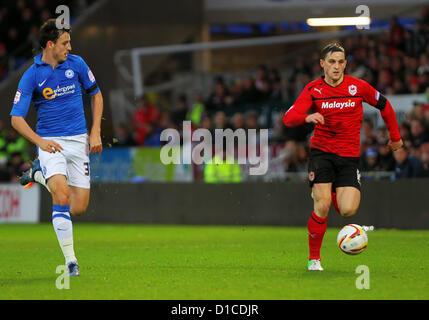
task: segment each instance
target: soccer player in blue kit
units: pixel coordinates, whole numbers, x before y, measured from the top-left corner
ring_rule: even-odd
[[[103,109],[103,100],[101,92],[90,69],[81,57],[70,54],[71,48],[70,29],[57,29],[56,19],[50,19],[42,25],[39,36],[42,53],[34,57],[34,64],[27,69],[20,80],[11,112],[11,124],[20,134],[37,146],[38,157],[20,179],[21,184],[25,185],[31,182],[37,182],[45,186],[51,193],[53,204],[52,223],[66,262],[70,276],[80,276],[79,266],[74,251],[71,215],[81,215],[87,210],[90,194],[90,178],[89,153],[102,153],[102,146],[100,129]],[[82,89],[91,96],[92,114],[92,124],[89,136],[85,117],[82,96]],[[32,100],[37,113],[36,132],[31,128],[25,119]]]

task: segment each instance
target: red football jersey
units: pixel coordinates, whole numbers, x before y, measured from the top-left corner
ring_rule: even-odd
[[[306,86],[296,101],[286,113],[284,119],[284,123],[288,126],[296,126],[304,123],[307,116],[307,111],[311,108],[312,113],[318,112],[323,115],[325,123],[323,125],[319,123],[315,125],[315,129],[314,134],[311,140],[311,147],[346,157],[359,157],[360,153],[360,130],[363,119],[363,111],[362,102],[366,102],[370,105],[379,107],[390,133],[392,141],[399,141],[400,137],[399,130],[394,112],[389,102],[384,99],[385,103],[381,106],[379,102],[380,97],[380,93],[365,81],[344,74],[344,80],[338,85],[334,87],[325,82],[322,77],[311,82]]]

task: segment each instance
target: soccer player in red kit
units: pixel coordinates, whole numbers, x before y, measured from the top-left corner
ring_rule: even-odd
[[[362,103],[366,102],[379,110],[390,134],[389,147],[395,151],[402,147],[403,143],[400,134],[394,111],[390,103],[384,96],[365,81],[344,74],[346,59],[344,47],[337,43],[331,43],[322,49],[320,63],[325,75],[307,84],[296,101],[285,114],[283,120],[285,125],[292,127],[308,123],[315,123],[314,135],[311,140],[310,157],[308,172],[308,178],[314,202],[314,210],[308,222],[309,255],[308,270],[323,270],[321,264],[320,250],[326,229],[326,222],[331,202],[342,216],[347,217],[353,216],[358,209],[361,197],[359,165],[360,145],[360,130],[363,118],[363,110]],[[310,108],[312,113],[307,113]]]

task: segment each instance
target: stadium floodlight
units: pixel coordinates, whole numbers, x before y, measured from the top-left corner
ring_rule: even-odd
[[[341,17],[319,18],[308,18],[306,21],[308,25],[313,27],[324,26],[339,26],[358,25],[356,26],[363,25],[369,25],[371,21],[370,17],[365,17],[362,16],[358,17]]]

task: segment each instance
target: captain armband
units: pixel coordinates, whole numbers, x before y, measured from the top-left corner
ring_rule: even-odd
[[[380,110],[380,111],[384,110],[384,107],[385,109],[387,103],[387,99],[382,95],[380,94],[377,104],[374,107]]]

